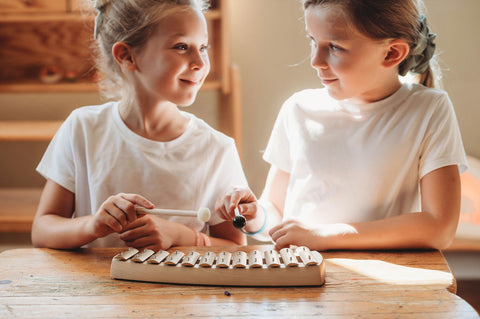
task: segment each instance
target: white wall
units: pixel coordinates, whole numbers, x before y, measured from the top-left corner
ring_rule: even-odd
[[[300,0],[231,0],[231,25],[233,61],[239,65],[243,82],[243,89],[244,167],[251,186],[256,194],[260,196],[268,168],[261,158],[261,152],[265,147],[276,116],[283,101],[294,92],[303,88],[316,87],[320,85],[307,59],[309,50],[303,24]],[[454,103],[467,152],[473,155],[480,157],[480,63],[480,20],[477,16],[480,12],[480,0],[426,0],[427,16],[432,31],[438,34],[437,45],[444,71],[444,86]]]

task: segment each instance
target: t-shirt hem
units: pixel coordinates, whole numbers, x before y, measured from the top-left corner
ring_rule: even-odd
[[[427,165],[422,169],[420,178],[422,178],[433,171],[440,168],[448,166],[455,165],[458,167],[459,173],[460,174],[464,173],[468,169],[468,165],[466,161],[459,161],[453,160],[449,158],[442,158],[444,159],[439,159],[430,163]]]
[[[45,179],[50,180],[56,183],[62,187],[73,193],[75,193],[75,188],[73,184],[71,183],[65,180],[64,180],[59,176],[51,176],[41,170],[42,169],[37,168],[36,171],[45,178]]]

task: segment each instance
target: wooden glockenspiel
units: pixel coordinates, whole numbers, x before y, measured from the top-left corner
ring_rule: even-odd
[[[222,251],[217,253],[210,251],[201,253],[195,250],[196,247],[191,247],[192,251],[183,251],[177,250],[171,253],[163,250],[156,252],[146,249],[142,251],[132,248],[122,252],[112,258],[110,274],[112,278],[117,279],[151,282],[202,285],[235,286],[318,286],[323,284],[325,280],[325,263],[321,254],[316,251],[310,251],[307,247],[285,248],[279,251],[271,249],[267,250],[252,250],[248,252],[239,250],[234,252]]]

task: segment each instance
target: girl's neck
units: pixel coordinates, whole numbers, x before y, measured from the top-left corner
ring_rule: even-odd
[[[402,85],[397,75],[393,78],[387,78],[379,81],[376,85],[376,89],[373,89],[368,92],[365,92],[364,96],[350,99],[347,99],[347,102],[354,104],[367,104],[376,102],[387,98],[396,92]]]
[[[145,138],[152,140],[164,142],[172,141],[180,136],[186,131],[189,121],[190,120],[181,114],[176,105],[169,102],[161,102],[150,105],[139,103],[139,101],[127,101],[121,100],[119,107],[120,115],[125,124],[135,133]]]

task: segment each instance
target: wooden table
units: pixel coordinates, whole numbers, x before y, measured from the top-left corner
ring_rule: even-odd
[[[317,317],[336,318],[480,318],[474,309],[466,302],[454,294],[456,290],[456,281],[441,253],[437,251],[354,251],[338,251],[321,253],[326,261],[326,284],[320,287],[225,287],[172,285],[115,280],[110,278],[110,266],[112,257],[124,249],[111,248],[66,251],[43,249],[23,249],[7,250],[0,254],[0,318],[100,318],[195,317],[236,318],[240,317],[293,318]],[[262,249],[266,246],[249,246],[245,247],[210,247],[209,251]]]

